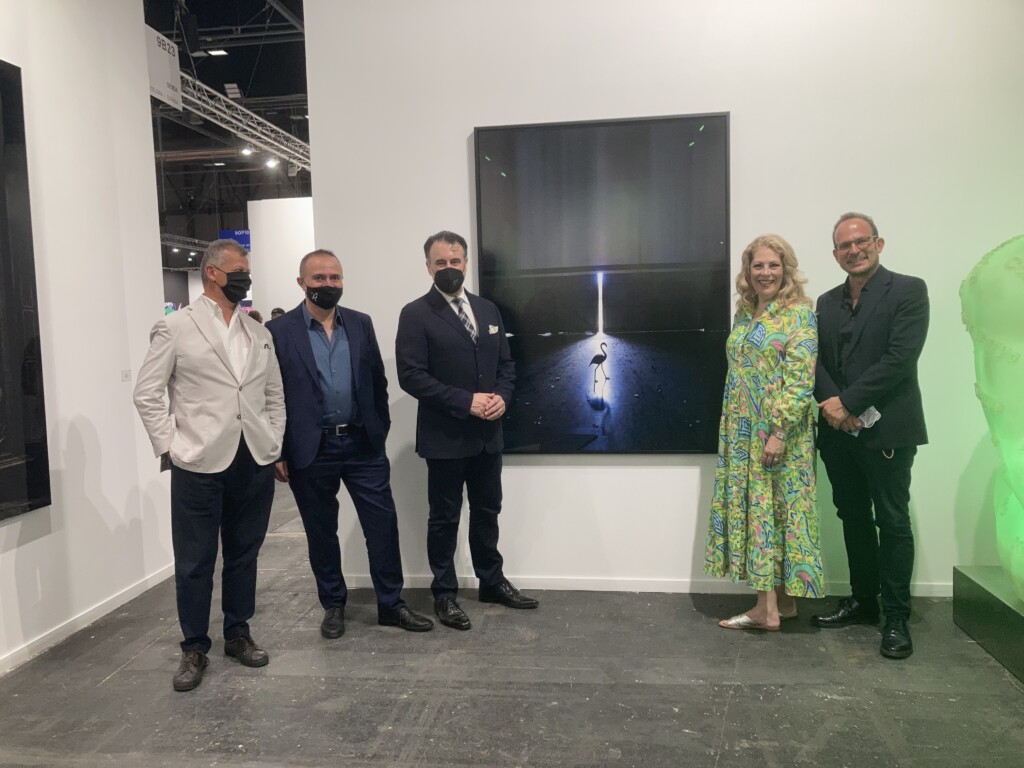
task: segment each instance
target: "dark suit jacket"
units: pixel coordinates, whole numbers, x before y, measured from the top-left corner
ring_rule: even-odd
[[[300,305],[265,325],[273,337],[283,381],[286,411],[286,421],[282,458],[293,468],[303,469],[311,464],[319,449],[322,434],[323,394],[320,387],[316,364]],[[361,421],[374,448],[383,452],[390,425],[386,375],[371,319],[367,314],[341,307],[340,314],[348,339],[353,375],[353,390]]]
[[[917,363],[926,339],[929,317],[929,304],[925,282],[919,278],[893,273],[880,266],[860,297],[858,315],[842,367],[846,377],[846,387],[841,389],[838,385],[840,369],[838,356],[840,315],[844,283],[818,298],[819,354],[816,371],[815,396],[818,402],[837,395],[851,414],[859,415],[872,405],[881,413],[881,418],[873,427],[861,431],[856,440],[869,448],[886,449],[915,446],[928,443],[917,371]],[[823,416],[819,416],[819,431],[831,430]]]
[[[475,456],[482,452],[495,453],[503,449],[501,419],[489,421],[469,415],[474,393],[496,393],[510,405],[514,379],[514,367],[504,326],[497,307],[490,301],[465,292],[476,319],[479,340],[476,344],[442,294],[433,287],[426,295],[406,305],[400,315],[396,343],[398,378],[401,388],[419,401],[416,437],[416,452],[423,458],[449,459]]]

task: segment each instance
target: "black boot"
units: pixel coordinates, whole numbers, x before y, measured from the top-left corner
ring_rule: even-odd
[[[913,645],[906,619],[896,618],[887,618],[883,629],[880,650],[882,656],[894,659],[904,659],[913,654]]]

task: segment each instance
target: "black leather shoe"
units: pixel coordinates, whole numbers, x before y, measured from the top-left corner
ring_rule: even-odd
[[[880,617],[877,600],[873,599],[869,602],[860,602],[852,597],[842,598],[835,610],[831,613],[812,616],[812,624],[822,628],[839,628],[854,624],[862,624],[877,625]]]
[[[505,580],[496,585],[488,586],[481,584],[479,591],[479,601],[486,603],[498,603],[510,608],[521,609],[531,609],[539,607],[539,602],[535,599],[522,594],[509,581]]]
[[[906,620],[895,618],[887,618],[882,634],[880,652],[882,656],[894,659],[904,659],[913,654],[913,646],[908,626]]]
[[[430,619],[416,613],[404,605],[396,609],[390,609],[378,607],[378,624],[385,626],[397,626],[407,631],[424,632],[432,630],[434,625]]]
[[[342,636],[345,631],[345,627],[344,606],[339,606],[326,609],[320,627],[320,631],[323,637],[329,639],[336,639]]]
[[[263,667],[269,663],[269,656],[267,652],[257,647],[250,635],[247,634],[225,641],[224,651],[226,656],[237,659],[242,665],[249,667]]]
[[[207,655],[197,651],[187,651],[182,653],[182,658],[178,669],[173,678],[173,687],[175,691],[184,692],[195,688],[202,682],[203,674],[209,663]]]
[[[434,601],[434,608],[435,614],[440,622],[444,625],[459,630],[469,630],[472,626],[469,618],[453,598],[442,598]]]

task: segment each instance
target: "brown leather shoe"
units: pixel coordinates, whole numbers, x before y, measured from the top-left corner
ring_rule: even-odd
[[[224,652],[226,656],[234,658],[246,667],[263,667],[269,663],[269,656],[267,652],[257,647],[250,635],[247,634],[225,641]]]
[[[183,692],[192,690],[200,684],[205,670],[209,663],[207,655],[198,651],[185,651],[182,655],[179,667],[173,678],[173,687],[175,691]]]

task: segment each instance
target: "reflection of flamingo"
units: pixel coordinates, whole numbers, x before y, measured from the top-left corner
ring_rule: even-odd
[[[598,368],[600,369],[606,381],[610,379],[604,366],[604,364],[607,359],[607,343],[602,342],[600,345],[601,353],[594,355],[589,364],[595,366],[594,371],[594,385],[596,389]]]

